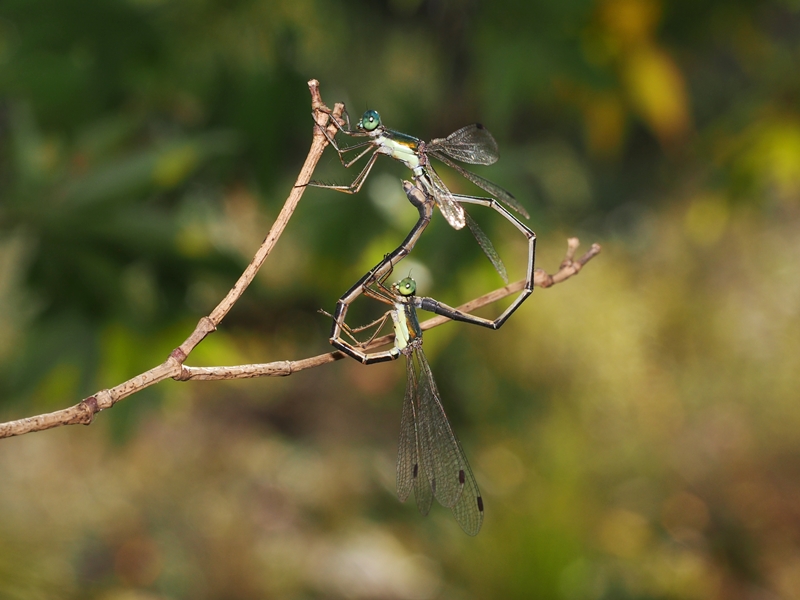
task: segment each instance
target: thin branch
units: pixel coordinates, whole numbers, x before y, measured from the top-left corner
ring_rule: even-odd
[[[91,424],[96,414],[129,396],[168,378],[180,381],[239,379],[272,376],[287,376],[300,371],[336,361],[346,356],[338,351],[294,361],[279,361],[271,363],[216,367],[191,367],[183,364],[191,352],[209,333],[213,332],[250,284],[282,234],[297,205],[328,142],[325,131],[333,138],[336,132],[335,118],[340,124],[344,105],[336,103],[332,112],[322,103],[317,80],[312,80],[308,83],[311,94],[314,118],[316,122],[311,148],[295,184],[275,222],[250,263],[225,297],[209,315],[201,318],[194,330],[180,346],[173,350],[165,362],[115,387],[102,390],[71,407],[46,414],[0,423],[0,438],[16,436],[66,425]],[[574,262],[574,255],[579,245],[578,238],[569,238],[568,251],[557,272],[553,276],[540,269],[535,272],[534,285],[545,288],[561,282],[578,273],[585,264],[600,252],[600,246],[596,244],[578,260]],[[475,310],[521,290],[526,282],[521,280],[475,299],[459,307],[464,312]],[[430,329],[449,321],[445,317],[437,316],[421,323],[422,330]],[[393,342],[393,335],[386,335],[372,341],[367,348],[377,347]]]
[[[248,287],[265,260],[276,244],[298,204],[322,154],[328,143],[325,127],[331,138],[336,132],[336,126],[332,119],[340,119],[345,105],[336,103],[332,112],[322,101],[318,81],[313,79],[308,82],[315,123],[311,147],[295,184],[275,222],[250,263],[233,287],[210,315],[201,318],[194,330],[180,346],[173,351],[165,362],[113,388],[101,391],[85,399],[75,406],[50,413],[0,424],[0,438],[13,436],[69,424],[91,424],[95,414],[112,406],[117,402],[128,396],[165,379],[179,377],[183,363],[192,351],[207,335],[213,331]]]
[[[346,356],[342,352],[336,351],[299,360],[221,367],[199,367],[183,366],[181,375],[175,379],[183,381],[194,380],[213,380],[240,379],[262,377],[283,377],[307,369],[334,362]],[[535,270],[534,285],[545,288],[561,282],[577,274],[585,264],[601,251],[600,244],[595,244],[577,261],[572,260],[579,245],[579,238],[569,238],[568,243],[568,251],[558,270],[553,276],[540,269]],[[525,285],[524,279],[487,293],[456,308],[463,312],[471,312],[520,291]],[[437,316],[420,323],[422,331],[429,330],[450,321],[447,317]],[[394,342],[394,335],[390,334],[375,339],[364,346],[365,351]]]
[[[535,273],[535,284],[543,288],[548,288],[567,279],[580,272],[584,265],[601,251],[601,246],[595,243],[591,247],[581,258],[576,261],[573,260],[576,251],[579,246],[579,238],[572,237],[568,239],[568,249],[565,258],[560,265],[559,271],[553,275],[549,275],[543,270],[537,269]]]
[[[323,104],[319,91],[318,80],[310,80],[308,84],[311,93],[313,114],[317,125],[313,129],[313,141],[307,157],[294,186],[275,222],[250,263],[229,292],[208,317],[202,318],[193,333],[172,354],[181,364],[190,353],[208,333],[212,332],[239,299],[250,284],[278,241],[296,208],[323,152],[329,141],[323,130],[326,126],[331,137],[337,132],[334,122],[328,123],[332,112]],[[340,118],[345,105],[337,103],[332,113],[334,119]]]

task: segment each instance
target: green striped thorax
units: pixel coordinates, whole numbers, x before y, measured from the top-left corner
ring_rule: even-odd
[[[418,175],[416,171],[420,167],[422,162],[420,150],[421,146],[421,140],[409,135],[385,128],[382,124],[380,116],[377,111],[370,109],[365,112],[357,124],[358,129],[370,134],[380,153],[388,155],[401,162]]]
[[[407,277],[393,284],[392,289],[397,298],[394,304],[395,309],[391,313],[395,335],[395,347],[403,353],[409,347],[413,348],[421,345],[422,333],[414,305],[411,300],[416,292],[416,283],[411,277]]]

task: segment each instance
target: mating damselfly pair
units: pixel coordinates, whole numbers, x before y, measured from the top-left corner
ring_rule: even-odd
[[[363,168],[350,185],[334,185],[311,181],[310,185],[353,194],[360,190],[380,154],[388,155],[411,169],[417,186],[434,200],[448,223],[455,229],[461,229],[467,225],[504,282],[508,283],[506,268],[488,237],[464,209],[461,203],[477,203],[492,206],[519,229],[534,233],[507,211],[503,204],[529,219],[527,211],[512,194],[496,184],[456,164],[451,158],[468,164],[493,165],[499,158],[498,144],[487,129],[478,123],[464,127],[444,138],[437,138],[427,143],[415,137],[386,128],[382,123],[378,111],[368,109],[358,122],[355,130],[343,127],[334,119],[339,131],[350,137],[368,139],[343,148],[323,129],[346,169],[366,156],[371,155]],[[451,167],[464,177],[490,194],[491,199],[452,193],[435,170],[430,161],[431,156]],[[362,150],[350,160],[345,157],[356,150]]]
[[[495,184],[457,165],[450,158],[472,164],[493,164],[499,156],[496,141],[485,128],[477,124],[462,128],[447,137],[426,143],[414,137],[384,128],[376,111],[368,109],[359,120],[356,130],[336,122],[338,131],[348,136],[368,139],[350,146],[341,146],[326,131],[326,136],[346,168],[370,154],[366,165],[350,185],[327,185],[316,182],[309,184],[349,193],[358,193],[380,153],[400,161],[412,170],[414,183],[402,182],[408,199],[419,210],[420,218],[402,244],[390,253],[345,293],[337,304],[330,341],[339,350],[367,365],[406,356],[407,386],[402,412],[397,471],[397,493],[402,502],[413,489],[419,512],[427,514],[434,498],[450,509],[466,534],[477,535],[483,520],[483,501],[476,481],[462,448],[449,423],[429,365],[422,349],[422,333],[416,313],[417,307],[455,320],[498,329],[532,292],[536,235],[509,212],[501,202],[528,218],[527,212],[511,194]],[[434,203],[452,227],[459,229],[468,226],[497,271],[507,283],[505,266],[488,238],[464,209],[462,203],[487,206],[498,212],[523,234],[529,244],[525,284],[519,295],[501,315],[493,320],[462,312],[433,299],[416,295],[416,283],[409,276],[387,288],[385,282],[396,264],[409,254],[431,219]],[[361,294],[392,306],[381,318],[365,326],[351,327],[344,322],[349,306]],[[435,157],[492,195],[488,198],[453,194],[440,178],[430,163],[429,157]],[[365,348],[390,318],[394,329],[394,348],[381,352],[366,352]],[[376,328],[371,339],[360,343],[354,335],[371,327]],[[362,150],[349,161],[344,157],[355,150]]]

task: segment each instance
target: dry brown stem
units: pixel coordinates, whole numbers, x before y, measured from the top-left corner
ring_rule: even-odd
[[[294,211],[328,142],[323,132],[324,127],[332,137],[337,130],[331,119],[340,119],[345,106],[337,103],[332,111],[322,103],[317,80],[312,80],[308,83],[312,99],[312,108],[316,124],[310,150],[294,186],[275,222],[250,263],[225,297],[209,315],[201,318],[194,330],[179,347],[172,351],[165,362],[112,388],[99,391],[71,407],[49,413],[7,422],[0,424],[0,438],[16,436],[66,425],[81,424],[90,425],[97,413],[111,407],[121,400],[169,377],[179,381],[236,379],[275,376],[287,376],[296,372],[339,360],[345,354],[332,352],[295,361],[279,361],[270,363],[215,367],[191,367],[183,364],[191,352],[209,333],[213,332],[250,284],[279,239]],[[600,252],[600,246],[596,244],[577,261],[572,260],[579,244],[578,238],[570,238],[566,256],[555,275],[550,275],[540,269],[536,270],[534,284],[540,287],[549,287],[574,275],[592,258]],[[524,280],[488,293],[457,308],[468,312],[487,305],[522,289]],[[420,324],[424,331],[450,320],[444,317],[437,316]],[[389,343],[394,339],[391,334],[374,340],[368,347],[373,348]]]

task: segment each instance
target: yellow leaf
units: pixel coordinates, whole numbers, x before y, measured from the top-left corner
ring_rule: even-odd
[[[783,118],[779,117],[758,126],[752,138],[752,146],[743,159],[746,170],[752,171],[765,188],[772,191],[779,197],[785,199],[794,199],[800,190],[800,123],[791,118]]]
[[[678,141],[688,132],[690,120],[685,82],[682,74],[669,55],[657,48],[646,45],[637,48],[626,55],[623,65],[623,77],[627,91],[634,108],[663,144],[668,144]]]

